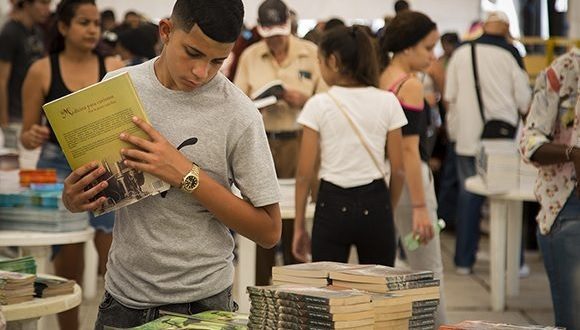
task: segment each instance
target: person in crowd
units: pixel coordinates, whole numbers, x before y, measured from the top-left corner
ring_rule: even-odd
[[[360,264],[378,264],[393,266],[396,252],[396,237],[393,219],[393,209],[397,204],[404,181],[403,156],[401,127],[408,123],[398,101],[392,93],[378,89],[379,68],[377,57],[367,55],[376,53],[374,44],[367,32],[360,26],[334,28],[325,34],[319,46],[319,60],[322,76],[330,89],[327,93],[317,94],[307,102],[298,120],[303,127],[303,132],[296,181],[293,253],[298,260],[306,262],[310,253],[313,261],[327,261],[348,262],[351,246],[356,245],[358,258]],[[311,182],[319,175],[315,172],[316,162],[320,156],[320,187],[318,195],[311,240],[305,225],[305,210]],[[388,187],[386,183],[384,163],[386,148],[392,171]]]
[[[227,70],[226,76],[233,82],[236,74],[240,56],[246,48],[259,41],[262,39],[258,32],[256,26],[250,29],[244,25],[242,32],[238,38],[227,61],[222,67],[222,72]]]
[[[156,56],[155,47],[156,40],[152,37],[148,30],[142,26],[134,29],[129,29],[119,32],[116,44],[116,52],[126,64],[128,66],[140,64]]]
[[[114,11],[110,9],[106,9],[108,10],[103,10],[101,13],[101,28],[103,33],[110,31],[114,31],[117,27],[116,17]]]
[[[454,263],[458,274],[470,274],[476,259],[480,234],[481,207],[485,197],[470,193],[465,188],[465,182],[467,178],[476,174],[475,156],[480,148],[482,138],[501,138],[514,139],[520,113],[524,114],[528,109],[531,93],[528,83],[528,77],[523,67],[523,62],[518,52],[506,39],[509,31],[509,19],[505,13],[497,11],[489,14],[484,25],[484,34],[472,43],[465,43],[455,51],[448,64],[445,91],[445,99],[449,104],[449,117],[453,118],[454,124],[448,128],[454,131],[456,136],[455,151],[457,155],[457,169],[459,184],[456,231],[457,236]],[[478,99],[473,67],[472,47],[475,47],[475,59],[480,89],[481,107]],[[507,134],[503,136],[495,135],[505,130],[496,129],[488,124],[490,121],[505,126]]]
[[[324,21],[319,21],[315,26],[314,28],[313,28],[304,35],[303,39],[314,43],[317,45],[319,44],[321,38],[324,31],[325,23]]]
[[[575,48],[558,58],[537,77],[530,112],[527,117],[520,145],[520,151],[522,156],[536,165],[539,170],[534,192],[541,206],[537,219],[538,225],[537,237],[542,254],[545,268],[549,279],[556,326],[569,329],[580,329],[580,316],[577,309],[580,304],[580,279],[577,271],[580,266],[580,251],[577,238],[580,233],[580,188],[578,176],[580,172],[580,151],[577,138],[580,132],[580,49]]]
[[[242,0],[176,0],[170,19],[159,21],[159,33],[164,46],[160,56],[142,64],[121,69],[107,75],[105,79],[126,72],[130,75],[152,125],[134,117],[135,126],[149,135],[149,140],[138,138],[124,131],[119,138],[135,147],[119,150],[127,158],[125,166],[149,173],[173,186],[166,194],[160,194],[118,210],[105,279],[105,294],[99,308],[95,329],[136,327],[159,317],[160,310],[192,315],[207,310],[234,311],[236,307],[232,299],[234,241],[229,228],[266,248],[274,247],[281,235],[280,194],[262,120],[253,103],[218,70],[230,52],[241,31],[244,13]],[[105,189],[107,184],[98,185],[86,191],[87,184],[103,173],[103,167],[91,162],[72,172],[64,182],[63,203],[72,213],[96,209],[106,201],[105,196],[91,202],[91,197]],[[238,187],[244,199],[239,198],[231,192],[233,182]]]
[[[142,22],[142,18],[141,17],[137,12],[133,11],[127,11],[124,16],[124,19],[121,25],[121,29],[132,29],[136,28],[140,26]]]
[[[395,16],[396,15],[397,15],[404,12],[412,10],[411,9],[409,3],[405,0],[397,0],[394,5]]]
[[[29,153],[17,142],[22,126],[22,113],[21,92],[24,79],[28,70],[34,61],[45,55],[44,34],[39,25],[43,23],[48,19],[50,12],[50,0],[21,0],[14,3],[15,9],[3,27],[0,33],[0,127],[4,132],[6,147],[15,148],[22,150],[20,166],[33,168],[38,157],[39,149]]]
[[[339,18],[335,17],[326,21],[326,22],[324,25],[324,30],[322,31],[326,32],[331,30],[337,27],[344,27],[346,26],[343,20]]]
[[[387,27],[380,42],[380,54],[385,68],[380,77],[380,88],[393,92],[397,96],[409,123],[402,128],[403,142],[403,156],[406,180],[400,200],[395,212],[395,222],[397,231],[400,236],[413,232],[422,244],[418,249],[411,251],[403,246],[409,266],[415,270],[432,270],[441,281],[441,295],[437,318],[437,324],[445,324],[445,303],[443,285],[443,269],[439,234],[433,229],[437,219],[437,207],[432,174],[428,165],[429,157],[426,149],[427,137],[427,125],[430,115],[424,96],[424,87],[416,74],[426,69],[435,59],[433,50],[439,39],[436,24],[428,17],[422,13],[409,11],[397,15]]]
[[[291,35],[288,9],[285,3],[279,0],[267,0],[260,5],[258,12],[258,32],[264,39],[247,48],[240,57],[234,82],[245,94],[250,95],[272,81],[281,80],[284,90],[278,102],[261,110],[270,147],[273,155],[278,178],[295,178],[301,129],[296,120],[303,106],[312,95],[326,88],[318,67],[317,48],[314,44]],[[266,251],[258,248],[256,282],[259,286],[269,284],[276,249]],[[293,222],[290,220],[283,223],[282,245],[285,264],[295,263],[291,249]]]
[[[42,105],[97,82],[109,71],[122,67],[122,62],[112,57],[104,57],[94,52],[100,37],[100,18],[94,0],[63,0],[58,5],[56,11],[56,20],[53,27],[53,38],[50,43],[49,56],[43,58],[33,64],[27,74],[23,86],[22,96],[23,112],[23,127],[21,137],[21,142],[25,148],[32,149],[42,147],[36,168],[55,168],[60,183],[70,174],[71,170],[54,134],[42,114]],[[63,277],[73,279],[78,283],[82,283],[84,264],[83,243],[59,246],[54,248],[54,264],[56,274]],[[108,214],[95,218],[91,216],[91,225],[96,228],[95,243],[99,257],[99,273],[105,275],[107,257],[111,243],[114,214]],[[65,329],[78,329],[78,307],[59,315],[60,325]]]
[[[450,115],[449,104],[443,101],[438,103],[442,109],[443,125],[442,133],[444,138],[445,154],[441,171],[438,192],[438,216],[446,221],[446,228],[452,230],[455,228],[457,211],[458,183],[458,179],[456,162],[455,145],[456,138],[453,123],[453,114]],[[440,68],[443,68],[443,73],[442,80],[437,84],[440,89],[441,95],[444,95],[445,79],[445,74],[448,62],[456,48],[459,47],[460,43],[457,33],[446,33],[441,36],[441,43],[444,53],[437,61]]]

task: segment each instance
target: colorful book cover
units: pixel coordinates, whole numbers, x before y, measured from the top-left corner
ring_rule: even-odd
[[[95,215],[103,214],[133,203],[144,198],[166,190],[170,188],[168,184],[153,176],[130,168],[124,165],[124,158],[119,151],[123,148],[135,147],[119,139],[120,133],[125,132],[142,138],[149,139],[147,135],[132,122],[132,117],[136,116],[144,120],[148,120],[128,73],[124,73],[109,79],[105,80],[48,103],[43,106],[44,111],[70,166],[73,170],[92,161],[98,160],[106,171],[101,177],[94,182],[93,186],[102,181],[108,181],[108,187],[95,197],[107,196],[107,201],[100,209],[95,211]]]
[[[244,326],[235,326],[226,324],[199,320],[190,317],[182,316],[166,315],[138,327],[129,328],[132,330],[195,330],[245,330],[248,328]],[[121,330],[113,327],[105,327],[105,329],[112,330]]]

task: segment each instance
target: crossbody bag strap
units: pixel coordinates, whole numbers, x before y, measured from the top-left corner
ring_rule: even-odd
[[[470,43],[471,47],[471,53],[472,67],[475,85],[477,99],[479,110],[483,122],[485,125],[485,119],[484,112],[483,103],[481,95],[481,87],[478,73],[477,64],[476,49],[476,45],[475,41]]]
[[[343,105],[331,94],[327,93],[342,113],[351,127],[358,137],[361,143],[370,156],[379,172],[382,174],[385,181],[388,185],[387,175],[386,171],[380,166],[380,163],[375,156],[364,138],[364,137],[352,119],[352,118],[348,113]]]

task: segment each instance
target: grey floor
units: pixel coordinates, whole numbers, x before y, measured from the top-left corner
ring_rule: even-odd
[[[458,322],[464,320],[485,320],[503,322],[521,325],[532,324],[553,325],[553,318],[548,281],[543,268],[541,257],[537,252],[526,252],[526,261],[531,269],[530,275],[520,280],[520,294],[516,297],[507,297],[507,309],[503,312],[492,312],[489,305],[490,294],[489,277],[489,262],[485,257],[489,241],[485,235],[481,240],[481,256],[476,265],[474,274],[467,276],[459,276],[454,273],[453,263],[454,237],[449,234],[443,234],[442,246],[445,270],[447,309],[448,318],[450,322]],[[92,330],[100,298],[91,300],[85,300],[81,306],[81,330]],[[58,329],[56,322],[53,318],[48,320],[48,329]],[[100,278],[98,288],[98,297],[102,297],[103,289],[103,282]]]

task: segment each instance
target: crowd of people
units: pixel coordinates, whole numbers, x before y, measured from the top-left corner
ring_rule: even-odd
[[[153,24],[134,11],[127,12],[119,25],[112,10],[100,11],[94,0],[61,0],[52,14],[49,0],[16,0],[0,34],[0,123],[5,146],[21,150],[21,167],[55,168],[64,185],[63,202],[72,213],[96,210],[105,200],[91,198],[106,188],[106,183],[85,189],[89,183],[103,173],[104,168],[93,162],[73,171],[68,165],[57,140],[41,110],[43,104],[125,71],[131,76],[151,124],[135,118],[134,124],[149,135],[149,141],[124,133],[119,137],[136,148],[123,150],[126,166],[153,174],[171,184],[171,191],[90,221],[97,231],[95,241],[99,255],[99,272],[105,276],[105,295],[99,308],[95,329],[138,326],[158,317],[160,309],[189,314],[209,309],[236,310],[231,294],[234,270],[234,231],[258,243],[256,285],[269,285],[276,252],[281,250],[285,264],[313,261],[349,261],[351,246],[356,246],[359,262],[394,266],[397,257],[414,270],[432,270],[440,280],[441,295],[436,324],[446,323],[442,256],[437,220],[443,217],[456,235],[455,270],[458,275],[472,274],[477,256],[483,198],[465,190],[466,179],[476,174],[475,156],[484,139],[521,139],[516,133],[522,119],[527,116],[521,138],[522,156],[541,168],[536,193],[541,209],[538,218],[538,237],[550,282],[557,326],[580,327],[574,306],[580,306],[579,281],[574,269],[579,259],[573,244],[580,216],[576,170],[580,170],[580,155],[576,146],[578,136],[580,53],[576,48],[559,59],[538,78],[533,99],[522,57],[510,39],[508,15],[500,11],[486,14],[478,34],[462,41],[455,32],[442,33],[430,16],[413,10],[405,0],[395,1],[395,17],[385,17],[385,26],[376,32],[363,25],[350,26],[337,17],[321,22],[301,39],[297,34],[297,14],[281,0],[264,0],[258,10],[258,25],[246,28],[242,0],[177,0],[170,16]],[[82,282],[84,263],[80,244],[52,248],[56,274]],[[281,220],[278,179],[295,178],[295,220]],[[273,104],[257,109],[250,97],[275,80],[284,87]],[[59,315],[61,329],[79,329],[78,308]],[[316,203],[312,232],[306,229],[305,215],[308,199]],[[422,245],[410,251],[398,238],[411,232]],[[177,149],[180,142],[196,137],[197,144]],[[435,49],[440,42],[444,53],[437,59]],[[238,188],[243,198],[234,196],[232,185]],[[183,184],[194,176],[194,186]]]

